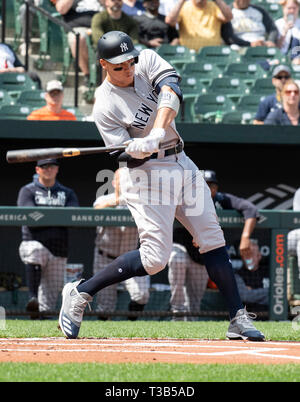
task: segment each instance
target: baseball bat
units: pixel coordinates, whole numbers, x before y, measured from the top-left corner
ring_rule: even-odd
[[[77,148],[46,148],[30,149],[14,150],[8,151],[6,155],[6,159],[8,163],[19,163],[37,161],[43,159],[55,159],[69,157],[73,157],[82,155],[86,155],[118,151],[124,151],[127,146],[125,145],[118,145],[120,146],[106,147],[99,147]]]

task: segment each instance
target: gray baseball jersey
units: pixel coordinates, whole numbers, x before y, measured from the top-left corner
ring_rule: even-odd
[[[140,52],[139,61],[135,67],[134,87],[119,87],[113,85],[106,79],[96,92],[96,99],[93,112],[95,122],[106,146],[113,145],[118,145],[133,138],[139,138],[147,136],[153,127],[156,116],[157,108],[157,95],[154,90],[155,86],[164,79],[171,75],[178,75],[172,66],[152,50],[146,49]],[[180,136],[176,129],[174,120],[166,131],[165,139],[161,145],[164,149],[164,144],[169,147],[178,142]]]

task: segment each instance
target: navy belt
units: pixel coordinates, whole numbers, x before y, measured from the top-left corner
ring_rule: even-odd
[[[184,146],[182,142],[179,142],[175,147],[168,149],[164,151],[164,157],[172,155],[181,153],[183,150]],[[157,159],[158,157],[158,153],[153,153],[150,157],[150,159]]]

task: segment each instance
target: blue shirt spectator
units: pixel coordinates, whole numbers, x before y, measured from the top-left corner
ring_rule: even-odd
[[[123,4],[122,9],[123,12],[130,16],[141,15],[142,15],[145,10],[143,6],[142,2],[134,0],[123,0]]]
[[[284,84],[287,80],[291,78],[291,71],[289,67],[285,65],[280,65],[275,67],[272,73],[272,83],[275,89],[275,93],[267,96],[260,101],[256,115],[254,119],[254,124],[263,124],[267,116],[270,112],[274,110],[282,107],[281,98],[281,91]]]

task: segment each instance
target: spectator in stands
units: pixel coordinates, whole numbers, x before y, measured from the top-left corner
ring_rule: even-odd
[[[274,110],[282,107],[281,91],[284,84],[287,80],[291,78],[291,71],[289,67],[285,65],[279,65],[274,68],[272,75],[272,82],[275,89],[275,93],[267,96],[262,99],[259,104],[257,112],[254,119],[253,124],[264,124],[264,121],[269,113]]]
[[[284,0],[281,2],[283,14],[283,17],[275,21],[278,30],[280,35],[278,45],[282,51],[286,56],[289,52],[293,64],[300,64],[300,27],[299,8],[299,4],[297,0]]]
[[[68,252],[68,232],[66,227],[36,227],[22,226],[22,241],[19,248],[20,258],[25,265],[27,282],[29,289],[29,300],[25,309],[32,313],[32,318],[38,318],[38,312],[51,311],[55,311],[57,299],[62,289],[64,282],[64,276]],[[19,192],[17,202],[18,206],[35,208],[40,207],[79,207],[77,196],[73,190],[64,186],[58,182],[56,178],[59,170],[59,164],[57,159],[45,159],[37,162],[35,169],[36,174],[32,182],[22,187]]]
[[[46,106],[39,109],[33,111],[27,116],[27,120],[76,120],[76,116],[72,113],[62,108],[64,96],[63,87],[61,82],[56,80],[52,80],[47,83],[46,91],[45,96]]]
[[[146,45],[149,48],[158,48],[161,44],[166,43],[173,45],[179,44],[177,29],[165,23],[165,17],[158,12],[159,6],[159,0],[144,0],[143,3],[146,11],[142,15],[134,17],[138,23],[139,29],[139,43]]]
[[[232,19],[232,13],[230,7],[222,0],[208,1],[210,0],[191,0],[186,2],[185,0],[179,0],[178,2],[172,10],[166,17],[165,22],[174,27],[175,27],[178,22],[179,30],[179,40],[180,44],[196,51],[205,46],[216,46],[222,44],[221,31],[221,26]]]
[[[299,272],[299,279],[300,277],[300,229],[293,229],[295,230],[291,230],[288,234],[288,252],[289,256],[295,256],[297,257],[297,261]],[[293,211],[295,211],[299,212],[300,210],[300,188],[298,188],[294,195],[293,204]]]
[[[123,0],[105,0],[105,10],[94,15],[91,22],[92,38],[95,49],[97,46],[98,40],[102,37],[104,33],[115,30],[124,32],[131,36],[132,40],[136,42],[138,41],[138,24],[133,18],[122,11]]]
[[[39,89],[41,89],[41,81],[37,73],[33,72],[25,72],[25,67],[19,59],[14,51],[10,45],[4,43],[0,43],[0,74],[3,73],[13,72],[16,73],[26,73],[36,84]]]
[[[300,123],[300,110],[299,106],[300,92],[298,84],[294,80],[290,79],[283,84],[281,98],[282,96],[282,108],[277,109],[270,112],[266,118],[263,124],[282,125],[289,125],[298,126]]]
[[[250,5],[250,0],[234,0],[232,10],[233,17],[230,23],[224,24],[222,27],[222,36],[226,44],[236,44],[242,47],[249,46],[253,47],[260,46],[276,47],[279,34],[275,23],[271,17],[263,7],[256,5]]]
[[[174,7],[178,1],[179,0],[160,0],[159,11],[159,13],[165,16],[167,16]]]
[[[79,43],[79,66],[84,76],[84,85],[88,87],[89,81],[88,47],[86,41],[86,35],[91,26],[91,22],[93,15],[104,9],[98,0],[51,0],[55,5],[57,11],[62,15],[64,20],[75,32],[80,34]],[[76,55],[76,38],[73,32],[68,32],[68,37],[69,45],[74,59]]]
[[[137,227],[121,226],[102,226],[97,227],[94,252],[94,275],[105,267],[113,260],[123,253],[137,248],[139,241]],[[129,293],[131,299],[128,306],[129,311],[143,311],[149,299],[149,294],[150,278],[148,275],[141,277],[134,277],[124,281],[125,288]],[[115,191],[107,195],[102,195],[98,197],[94,203],[94,208],[101,209],[109,207],[113,207],[127,209],[127,207],[122,200],[122,196],[120,193],[120,184],[122,169],[118,169],[115,173],[112,182]],[[96,301],[96,310],[99,314],[99,319],[108,319],[107,312],[114,311],[117,303],[117,283],[103,289],[97,294]]]
[[[122,11],[128,15],[130,16],[141,15],[145,10],[143,6],[142,1],[138,0],[123,0]]]
[[[19,16],[21,24],[21,34],[23,41],[20,46],[18,51],[22,55],[20,56],[25,56],[26,52],[26,45],[25,41],[26,35],[26,6],[24,2],[22,3],[20,7],[19,12]],[[36,11],[31,7],[29,7],[29,22],[28,20],[29,28],[28,26],[29,32],[31,32],[32,26],[33,17],[36,13]],[[42,6],[42,0],[30,0],[28,1],[29,5],[33,4],[36,6]],[[29,42],[29,53],[31,53],[31,47]]]
[[[169,270],[168,272],[171,291],[171,300],[170,298],[171,311],[176,312],[197,311],[200,307],[201,300],[205,291],[208,279],[208,275],[206,271],[203,258],[199,251],[198,245],[194,243],[192,237],[186,229],[181,227],[174,230],[174,242],[172,252],[168,264]],[[216,173],[207,169],[204,173],[205,180],[210,188],[212,197],[216,208],[227,209],[234,209],[241,213],[245,220],[240,240],[239,249],[241,257],[245,259],[251,258],[252,254],[250,237],[254,230],[259,217],[258,211],[255,205],[245,199],[236,196],[231,194],[218,192],[218,183]]]
[[[269,288],[263,286],[260,275],[256,275],[256,271],[260,268],[260,262],[262,258],[257,240],[255,239],[250,239],[251,256],[253,261],[253,268],[249,271],[246,263],[244,258],[242,258],[243,266],[239,269],[234,269],[235,277],[238,287],[240,295],[242,300],[246,305],[252,304],[256,304],[262,307],[267,307],[269,303]],[[251,285],[248,285],[250,281]]]

